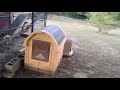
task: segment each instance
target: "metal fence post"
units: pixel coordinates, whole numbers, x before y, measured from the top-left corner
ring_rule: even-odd
[[[32,23],[31,34],[33,32],[34,28],[34,12],[32,12]]]
[[[45,12],[45,14],[44,25],[46,28],[47,18],[47,12]]]
[[[11,11],[9,14],[9,27],[11,24]]]

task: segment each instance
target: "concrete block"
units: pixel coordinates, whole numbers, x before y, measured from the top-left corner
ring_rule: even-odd
[[[46,74],[49,74],[49,70],[39,68],[39,72]]]
[[[25,64],[24,67],[26,69],[27,69],[38,72],[46,74],[55,75],[56,71],[52,71],[45,69],[32,67]]]
[[[28,69],[31,70],[38,72],[39,72],[39,69],[34,67],[28,66]]]
[[[63,54],[69,53],[72,47],[72,40],[68,39],[67,39],[64,45],[64,49]]]
[[[2,72],[2,77],[5,78],[13,78],[15,73],[5,72],[3,74]]]
[[[64,53],[63,56],[68,56],[69,57],[73,55],[73,51],[74,50],[70,49],[70,52]]]
[[[13,59],[9,61],[9,62],[4,65],[4,68],[6,72],[9,72],[14,73],[15,72],[20,68],[21,64],[21,59],[17,58],[13,58]]]
[[[49,74],[51,75],[55,75],[56,71],[50,71]]]

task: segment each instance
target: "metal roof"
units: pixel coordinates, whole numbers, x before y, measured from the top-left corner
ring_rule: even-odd
[[[61,28],[55,25],[50,25],[46,27],[42,30],[47,32],[51,34],[52,34],[56,41],[57,41],[57,42],[59,46],[65,37],[65,34],[64,33],[61,29]]]

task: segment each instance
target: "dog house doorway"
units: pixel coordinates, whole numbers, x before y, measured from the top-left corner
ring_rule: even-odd
[[[32,44],[32,59],[44,61],[49,62],[49,58],[50,54],[49,56],[50,52],[50,47],[51,43],[49,42],[38,40],[33,39]]]

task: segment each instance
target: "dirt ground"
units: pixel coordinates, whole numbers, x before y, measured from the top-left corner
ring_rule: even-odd
[[[49,16],[48,19],[47,25],[54,24],[60,25],[66,33],[67,37],[68,38],[72,39],[73,43],[73,48],[74,54],[70,57],[63,57],[55,75],[54,76],[48,75],[41,73],[36,72],[25,69],[22,67],[16,72],[14,78],[119,78],[120,76],[120,31],[118,30],[109,32],[109,34],[108,35],[102,34],[96,32],[97,29],[94,27],[90,26],[88,22],[86,21],[74,19],[66,17],[58,16]],[[11,45],[7,46],[0,46],[0,64],[1,68],[2,68],[4,64],[14,57],[17,56],[17,50],[21,48],[21,43],[25,40],[22,38],[16,38]]]

